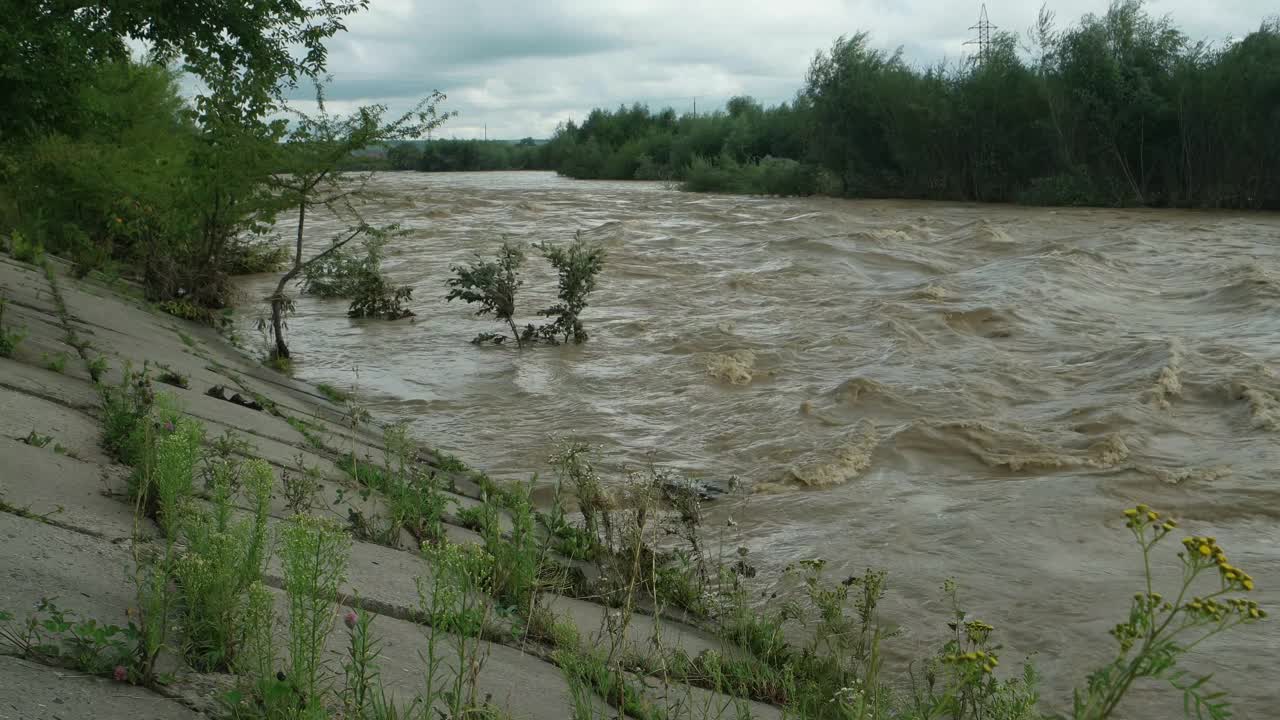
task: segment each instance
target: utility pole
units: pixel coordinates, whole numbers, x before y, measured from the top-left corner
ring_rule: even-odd
[[[968,29],[977,31],[977,38],[964,43],[966,45],[978,45],[977,63],[981,64],[985,63],[988,59],[990,50],[990,36],[991,30],[999,28],[989,22],[986,6],[984,2],[981,7],[979,21]]]
[[[485,123],[484,126],[484,139],[487,143],[487,123]]]

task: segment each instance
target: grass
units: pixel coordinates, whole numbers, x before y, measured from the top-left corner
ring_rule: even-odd
[[[316,390],[333,402],[340,405],[346,402],[350,398],[350,394],[342,391],[327,383],[320,383],[316,386]]]
[[[42,360],[45,364],[47,369],[57,373],[64,373],[68,358],[66,352],[60,352],[52,356],[46,354],[42,355]]]
[[[384,443],[387,449],[382,464],[375,464],[368,456],[362,461],[352,452],[338,459],[337,465],[368,492],[380,492],[389,506],[388,518],[371,518],[356,510],[350,512],[351,525],[361,535],[376,542],[393,546],[398,544],[400,528],[405,528],[421,542],[437,542],[444,538],[443,518],[448,503],[438,475],[415,461],[416,449],[408,439],[405,425],[397,424],[384,428]]]
[[[323,439],[315,430],[311,424],[300,418],[293,416],[285,416],[286,422],[303,436],[308,445],[314,449],[321,450],[328,449]]]
[[[100,384],[109,368],[109,364],[106,357],[102,355],[98,355],[93,360],[88,362],[88,371],[93,382]]]
[[[283,356],[272,355],[263,360],[263,365],[278,372],[285,374],[292,374],[293,366],[291,359]]]
[[[190,385],[189,378],[183,374],[162,363],[155,363],[161,372],[155,378],[159,382],[184,389],[189,389]]]

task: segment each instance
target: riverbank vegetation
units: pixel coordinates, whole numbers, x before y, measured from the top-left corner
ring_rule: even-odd
[[[1280,209],[1280,22],[1269,20],[1244,38],[1212,44],[1190,38],[1165,17],[1154,17],[1135,0],[1122,0],[1100,15],[1087,15],[1074,25],[1061,27],[1047,10],[1025,37],[1003,32],[994,36],[987,54],[968,62],[915,68],[898,52],[875,49],[867,32],[842,37],[816,56],[794,101],[767,108],[749,98],[733,98],[722,113],[683,116],[638,105],[592,112],[583,122],[563,124],[547,146],[550,165],[565,176],[589,179],[679,179],[688,190],[799,195],[825,193],[851,197],[914,198],[1077,205],[1257,208]]]
[[[125,2],[102,8],[73,9],[42,3],[22,3],[9,12],[12,30],[0,44],[0,87],[9,101],[0,113],[0,232],[21,258],[44,249],[73,261],[78,275],[129,276],[138,280],[146,299],[172,314],[212,325],[224,324],[231,297],[230,275],[288,269],[269,301],[272,359],[288,360],[284,317],[292,303],[284,288],[299,278],[312,258],[364,237],[384,241],[395,229],[371,224],[349,211],[350,229],[319,252],[304,248],[305,222],[309,210],[351,211],[360,182],[339,184],[338,176],[354,150],[420,136],[448,117],[434,112],[443,95],[434,94],[400,118],[385,118],[384,106],[361,107],[346,117],[323,112],[311,117],[292,112],[285,98],[292,88],[323,77],[327,39],[344,29],[344,20],[368,2],[328,0],[308,4],[271,0],[260,3],[210,2],[194,7]],[[403,316],[404,293],[366,271],[351,312],[368,317]],[[277,219],[292,214],[298,239],[291,253],[272,234]],[[180,71],[196,82],[195,97],[185,98],[179,86]],[[127,40],[146,40],[149,50],[144,60],[132,55]]]

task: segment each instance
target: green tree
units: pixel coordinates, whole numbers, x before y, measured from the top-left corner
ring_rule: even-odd
[[[271,313],[270,331],[274,346],[271,352],[272,359],[289,359],[291,354],[284,336],[284,315],[293,302],[285,293],[287,286],[304,273],[308,265],[323,261],[353,241],[372,233],[383,236],[395,228],[374,228],[360,218],[349,199],[364,187],[372,175],[365,175],[353,180],[339,174],[340,163],[354,151],[377,144],[417,137],[442,124],[449,116],[437,114],[437,106],[445,97],[437,92],[420,102],[410,111],[391,121],[385,120],[386,105],[365,106],[348,116],[335,116],[326,112],[323,91],[317,88],[317,114],[311,115],[297,113],[297,120],[284,146],[284,158],[288,171],[276,177],[273,183],[283,202],[297,210],[293,265],[280,278],[270,300]],[[305,226],[308,210],[321,207],[334,212],[345,211],[357,218],[357,222],[345,232],[334,239],[326,249],[309,259],[305,259]],[[374,305],[368,301],[360,307]],[[373,292],[380,298],[383,292]],[[387,314],[376,310],[373,314]]]

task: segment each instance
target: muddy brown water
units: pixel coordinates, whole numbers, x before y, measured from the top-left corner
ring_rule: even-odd
[[[574,436],[598,444],[614,468],[654,460],[722,485],[736,475],[744,490],[716,504],[726,547],[747,546],[767,592],[783,567],[803,558],[824,557],[834,578],[880,566],[890,571],[885,616],[903,629],[888,651],[892,663],[923,655],[943,640],[950,611],[939,586],[954,576],[970,614],[996,625],[1005,669],[1013,673],[1028,654],[1046,677],[1042,692],[1048,707],[1063,709],[1071,688],[1115,648],[1106,630],[1122,619],[1139,584],[1140,558],[1122,525],[1119,509],[1140,500],[1172,513],[1189,533],[1213,535],[1260,585],[1255,599],[1277,611],[1280,585],[1280,215],[1055,209],[911,202],[764,198],[684,194],[658,184],[571,181],[546,173],[392,174],[377,176],[363,213],[373,222],[400,222],[411,234],[391,247],[385,267],[396,281],[413,285],[416,323],[349,321],[342,302],[300,298],[288,328],[301,379],[358,387],[382,415],[409,420],[416,435],[504,478],[546,471],[551,436]],[[443,299],[449,266],[495,249],[501,240],[563,242],[579,231],[609,249],[608,268],[584,318],[592,340],[583,346],[518,350],[467,344],[475,334],[503,328]],[[1274,620],[1203,644],[1185,668],[1210,672],[1235,695],[1238,717],[1280,717],[1280,626]],[[535,258],[527,270],[519,320],[531,322],[552,297],[555,277]],[[1135,692],[1124,717],[1164,717],[1181,712],[1181,699],[1149,687]],[[341,222],[322,217],[308,235],[318,248]],[[1158,566],[1173,570],[1178,533],[1158,554]],[[249,298],[265,296],[271,278],[245,279]],[[245,308],[240,319],[248,335],[257,309]]]

